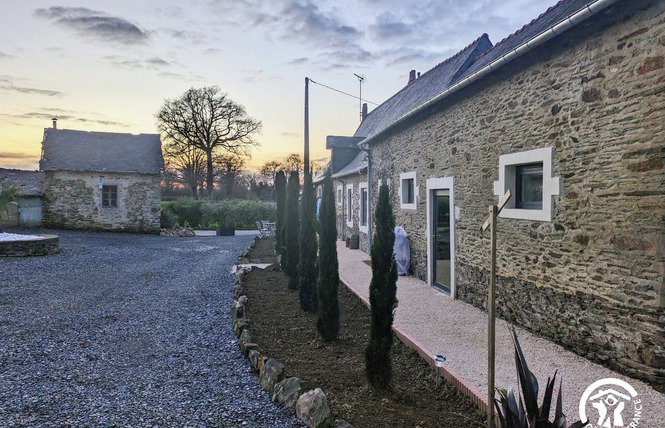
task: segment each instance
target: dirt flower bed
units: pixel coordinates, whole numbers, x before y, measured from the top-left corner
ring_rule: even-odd
[[[437,389],[434,370],[413,350],[406,347],[396,337],[392,353],[393,377],[392,387],[385,391],[371,389],[364,378],[364,350],[369,340],[370,312],[361,300],[341,284],[339,288],[340,310],[340,337],[335,343],[324,343],[316,329],[316,315],[300,311],[297,291],[288,290],[288,280],[283,272],[254,269],[243,278],[243,290],[249,301],[247,308],[250,319],[250,329],[253,340],[260,346],[264,354],[285,364],[287,377],[300,377],[303,391],[319,387],[325,392],[334,418],[346,420],[356,428],[387,427],[483,427],[484,416],[471,401],[444,381]],[[263,238],[257,241],[250,255],[251,259],[260,259],[264,263],[274,262],[274,239]]]

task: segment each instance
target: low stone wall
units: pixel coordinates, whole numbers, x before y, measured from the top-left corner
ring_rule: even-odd
[[[9,241],[0,241],[0,257],[16,257],[37,256],[57,254],[59,253],[59,237],[55,235],[38,235],[43,237],[43,239],[33,240]]]

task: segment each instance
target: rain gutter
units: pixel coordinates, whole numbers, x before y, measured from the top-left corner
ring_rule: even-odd
[[[408,119],[445,98],[457,92],[495,70],[509,63],[551,39],[615,3],[620,0],[597,0],[555,25],[540,33],[528,41],[522,44],[510,52],[501,57],[450,87],[433,98],[418,106],[396,119],[381,130],[361,141],[358,145],[367,145],[374,140],[386,133],[395,126]]]

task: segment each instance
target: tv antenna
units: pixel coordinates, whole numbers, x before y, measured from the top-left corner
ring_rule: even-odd
[[[363,117],[362,116],[362,85],[365,79],[364,75],[359,75],[355,73],[353,74],[358,78],[359,82],[359,100],[360,110],[359,108],[360,121],[362,122]]]

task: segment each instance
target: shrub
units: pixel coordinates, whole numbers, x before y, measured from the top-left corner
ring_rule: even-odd
[[[318,301],[316,292],[317,272],[316,266],[317,250],[317,241],[315,227],[315,213],[316,205],[312,183],[312,178],[311,174],[306,174],[304,180],[301,205],[300,228],[299,240],[300,240],[298,273],[299,275],[299,290],[300,306],[304,311],[313,312],[317,312]]]
[[[160,215],[160,227],[163,228],[170,229],[176,227],[178,224],[179,219],[177,215],[172,210],[167,208],[162,208]]]
[[[199,227],[202,217],[201,209],[202,201],[184,200],[177,201],[163,201],[161,205],[163,211],[166,209],[170,210],[177,215],[179,222],[184,225],[186,223],[192,227]]]
[[[275,239],[276,251],[281,254],[283,253],[284,234],[283,236],[284,228],[283,228],[285,216],[286,190],[286,179],[283,171],[278,171],[275,177],[275,185],[277,206],[276,209],[276,220],[275,229],[276,227]]]
[[[589,423],[578,421],[568,426],[566,418],[562,411],[562,393],[560,384],[556,405],[554,422],[549,422],[549,416],[556,376],[556,371],[553,377],[548,379],[542,406],[538,407],[538,381],[528,367],[520,346],[513,326],[512,331],[514,344],[516,365],[519,381],[522,390],[522,394],[518,401],[512,389],[509,393],[506,389],[497,388],[501,399],[496,399],[494,404],[502,427],[511,428],[581,428]]]
[[[298,273],[299,251],[298,247],[299,223],[298,205],[299,199],[299,181],[298,172],[294,171],[290,174],[287,186],[287,191],[284,229],[285,250],[282,255],[282,260],[283,268],[289,279],[289,288],[293,290],[298,290]]]
[[[206,201],[202,203],[201,208],[202,217],[200,225],[204,227],[210,227],[215,224],[223,227],[231,227],[237,229],[247,227],[252,228],[256,228],[256,221],[267,220],[273,220],[275,217],[275,206],[269,203],[253,200],[223,200],[219,201]]]
[[[372,387],[387,388],[392,378],[390,354],[393,338],[392,327],[394,316],[394,311],[397,306],[396,290],[397,270],[393,249],[395,239],[394,232],[395,222],[389,197],[388,187],[384,184],[380,188],[378,201],[375,213],[376,227],[371,249],[372,277],[370,285],[371,325],[370,341],[365,351],[365,374]]]
[[[338,261],[336,247],[337,232],[336,227],[336,210],[332,179],[329,172],[325,176],[320,213],[318,283],[317,287],[318,301],[318,310],[317,329],[325,341],[331,341],[337,339],[339,332],[339,307],[338,290],[339,282]]]

